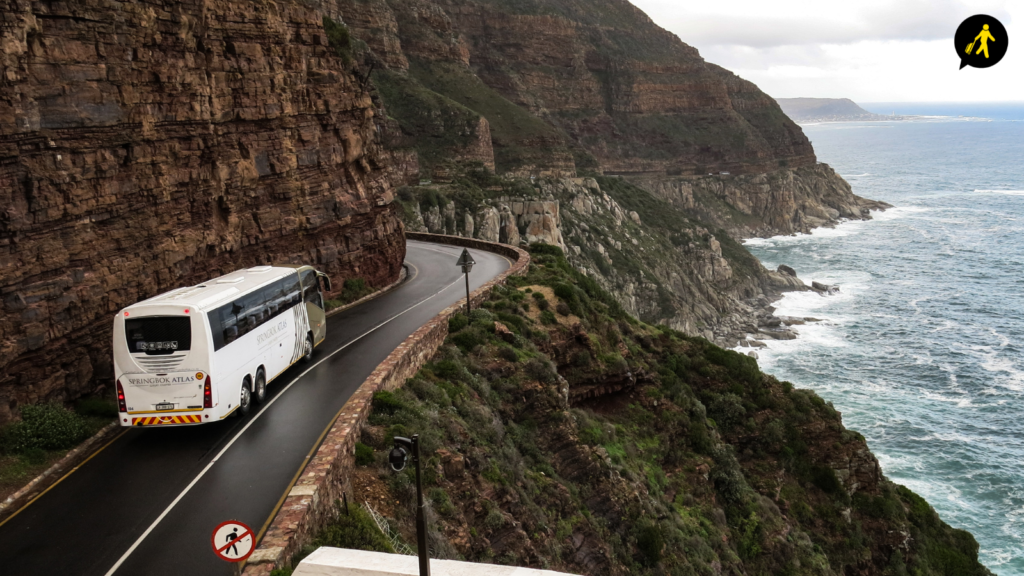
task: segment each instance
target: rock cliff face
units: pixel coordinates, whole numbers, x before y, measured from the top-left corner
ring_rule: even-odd
[[[448,65],[476,78],[500,98],[544,120],[556,129],[546,136],[545,147],[572,149],[574,163],[559,155],[548,158],[547,167],[569,173],[576,167],[615,173],[699,174],[722,171],[760,173],[782,166],[797,167],[815,163],[813,150],[800,129],[783,114],[776,103],[752,84],[702,59],[697,51],[657,25],[628,2],[617,0],[514,2],[507,0],[452,0],[387,2],[383,0],[323,0],[324,7],[344,18],[358,38],[364,39],[385,66],[401,71],[409,70],[416,76]],[[427,82],[427,86],[456,100],[463,87]],[[470,100],[462,103],[486,116],[487,102]],[[531,167],[535,174],[543,165],[535,162]]]
[[[24,0],[1,0],[0,5],[0,253],[0,291],[3,309],[0,331],[0,422],[9,419],[18,404],[78,396],[110,381],[110,319],[119,308],[177,286],[190,284],[245,266],[274,262],[311,262],[339,280],[358,276],[377,286],[396,279],[404,254],[403,227],[394,207],[370,96],[327,42],[319,13],[300,2],[172,2],[161,0],[120,3],[86,0],[70,3],[35,3]]]
[[[693,178],[649,177],[634,178],[633,182],[665,201],[691,213],[704,221],[727,230],[734,238],[767,237],[782,234],[807,233],[814,228],[833,225],[841,219],[857,219],[870,218],[869,211],[889,208],[887,203],[865,199],[853,194],[849,184],[824,163],[790,170],[784,169],[759,174],[706,176]]]
[[[483,164],[509,176],[572,177],[581,172],[623,176],[737,238],[800,232],[844,218],[866,218],[867,210],[885,207],[855,196],[846,183],[827,166],[818,165],[810,142],[774,101],[753,84],[701,58],[698,51],[651,21],[645,14],[624,0],[550,0],[545,2],[500,0],[320,0],[322,8],[347,22],[355,36],[366,41],[370,59],[386,70],[377,74],[383,100],[405,137],[394,144],[418,149],[425,177],[434,177],[436,164]],[[493,146],[482,146],[483,132],[468,126],[486,120]],[[436,157],[436,150],[448,150],[445,161]]]

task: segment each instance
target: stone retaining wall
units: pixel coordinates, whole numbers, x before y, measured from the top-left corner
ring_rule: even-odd
[[[354,464],[354,449],[362,425],[369,416],[373,394],[378,391],[395,389],[416,373],[441,345],[447,336],[449,318],[461,310],[464,304],[459,303],[448,307],[405,339],[370,375],[346,403],[313,458],[300,475],[257,548],[244,567],[244,576],[267,576],[274,568],[286,566],[290,560],[334,514],[334,501],[349,489],[348,476]],[[474,305],[484,301],[494,286],[504,283],[509,276],[526,274],[530,259],[528,253],[515,247],[460,237],[418,233],[407,233],[408,239],[467,247],[497,253],[512,260],[512,266],[472,293],[471,297]]]

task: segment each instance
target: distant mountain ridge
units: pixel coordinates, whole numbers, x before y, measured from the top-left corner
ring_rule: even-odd
[[[850,99],[844,98],[775,98],[777,102],[787,116],[796,122],[827,121],[855,121],[893,119],[902,119],[902,117],[895,116],[891,117],[870,112],[862,108]]]

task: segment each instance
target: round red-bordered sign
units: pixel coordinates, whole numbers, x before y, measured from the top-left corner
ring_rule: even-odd
[[[251,529],[243,523],[235,520],[230,520],[222,523],[214,529],[211,539],[211,543],[216,555],[223,560],[231,562],[239,562],[248,558],[255,549],[255,535]]]

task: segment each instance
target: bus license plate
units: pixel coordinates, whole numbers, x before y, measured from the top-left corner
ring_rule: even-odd
[[[167,410],[171,410],[175,407],[173,403],[162,403],[156,405],[156,410],[160,411]]]

